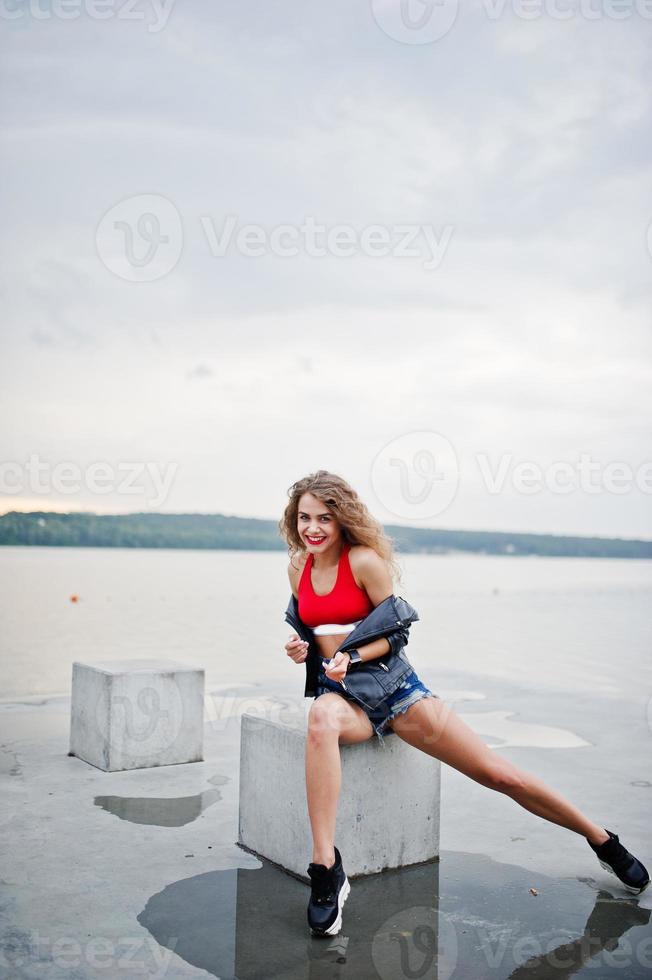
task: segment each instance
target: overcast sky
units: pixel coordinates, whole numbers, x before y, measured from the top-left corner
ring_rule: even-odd
[[[2,227],[1,510],[214,512],[279,519],[290,483],[319,467],[348,478],[383,523],[652,538],[652,453],[650,448],[652,264],[651,18],[634,0],[620,21],[607,1],[572,5],[544,0],[532,20],[514,3],[415,4],[401,21],[399,0],[228,4],[185,0],[161,5],[105,0],[100,20],[91,0],[67,0],[68,5],[2,0]]]

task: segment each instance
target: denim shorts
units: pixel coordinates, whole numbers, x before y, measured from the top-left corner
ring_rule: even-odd
[[[384,735],[391,720],[398,715],[404,713],[415,703],[423,698],[430,697],[439,698],[439,696],[430,691],[418,677],[416,673],[412,668],[404,677],[400,685],[387,699],[387,704],[391,710],[389,716],[380,722],[366,711],[375,733],[379,740],[380,744],[384,746]],[[326,677],[322,661],[318,673],[315,698],[326,692],[338,693],[346,699],[356,703],[355,699],[349,692],[345,691],[341,684]]]

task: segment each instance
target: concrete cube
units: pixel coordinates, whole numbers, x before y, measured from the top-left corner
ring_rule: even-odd
[[[95,662],[73,662],[72,677],[70,753],[104,771],[116,771],[203,761],[204,669],[162,659],[125,659]]]
[[[439,857],[440,761],[407,744],[391,731],[382,747],[375,736],[365,742],[340,745],[342,782],[338,806],[335,842],[342,854],[347,876],[374,874],[388,868],[400,868]],[[241,716],[241,736],[238,843],[248,850],[275,863],[287,871],[307,881],[307,867],[312,857],[312,838],[307,806],[305,779],[306,717],[295,719],[291,725],[248,713]]]

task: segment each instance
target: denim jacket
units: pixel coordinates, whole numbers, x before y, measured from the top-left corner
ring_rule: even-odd
[[[386,637],[391,649],[385,657],[397,652],[407,661],[403,648],[408,642],[408,634],[411,623],[419,619],[418,613],[406,600],[399,596],[391,595],[376,606],[344,639],[335,652],[352,650],[381,637]],[[308,645],[308,655],[306,659],[306,674],[304,697],[312,697],[316,695],[317,679],[320,663],[322,658],[316,643],[313,630],[304,623],[299,616],[297,599],[292,593],[285,614],[285,620]]]

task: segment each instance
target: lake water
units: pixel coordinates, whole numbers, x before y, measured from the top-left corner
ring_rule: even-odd
[[[438,940],[437,973],[447,978],[457,963],[464,976],[502,978],[545,974],[522,963],[535,952],[557,949],[560,967],[545,976],[639,980],[649,976],[651,890],[634,899],[603,870],[582,838],[542,819],[448,765],[441,766],[440,859],[434,863],[357,881],[341,956],[331,944],[325,954],[303,938],[306,894],[296,897],[297,882],[235,846],[239,828],[240,714],[294,702],[301,711],[312,703],[303,696],[305,666],[292,664],[282,649],[290,630],[282,618],[290,593],[285,552],[38,548],[0,548],[1,595],[1,823],[6,835],[7,949],[24,953],[28,937],[70,937],[83,951],[98,934],[120,951],[127,937],[149,935],[158,967],[173,930],[176,953],[190,964],[232,977],[239,957],[248,976],[377,976],[371,967],[358,969],[398,920]],[[411,628],[408,654],[419,674],[494,750],[554,788],[598,823],[620,834],[624,844],[652,868],[651,809],[652,684],[651,625],[652,562],[503,557],[403,555],[404,580],[396,588],[421,614]],[[206,669],[203,761],[108,774],[68,755],[72,661],[171,657]],[[403,946],[406,958],[434,974],[420,944]],[[250,912],[262,899],[265,907],[282,909],[264,921]],[[258,961],[251,941],[253,921],[260,948]],[[134,951],[129,941],[122,964]],[[382,806],[382,792],[369,804]]]
[[[283,648],[290,631],[283,617],[290,593],[285,552],[3,547],[0,552],[3,587],[0,602],[0,697],[5,700],[22,696],[70,693],[72,661],[152,657],[165,657],[206,668],[206,692],[233,687],[302,697],[305,668],[289,661]],[[436,692],[471,699],[510,689],[595,696],[604,703],[626,701],[645,711],[652,691],[651,625],[652,561],[452,555],[402,555],[403,582],[394,589],[416,608],[421,619],[411,627],[408,654],[419,675]]]

